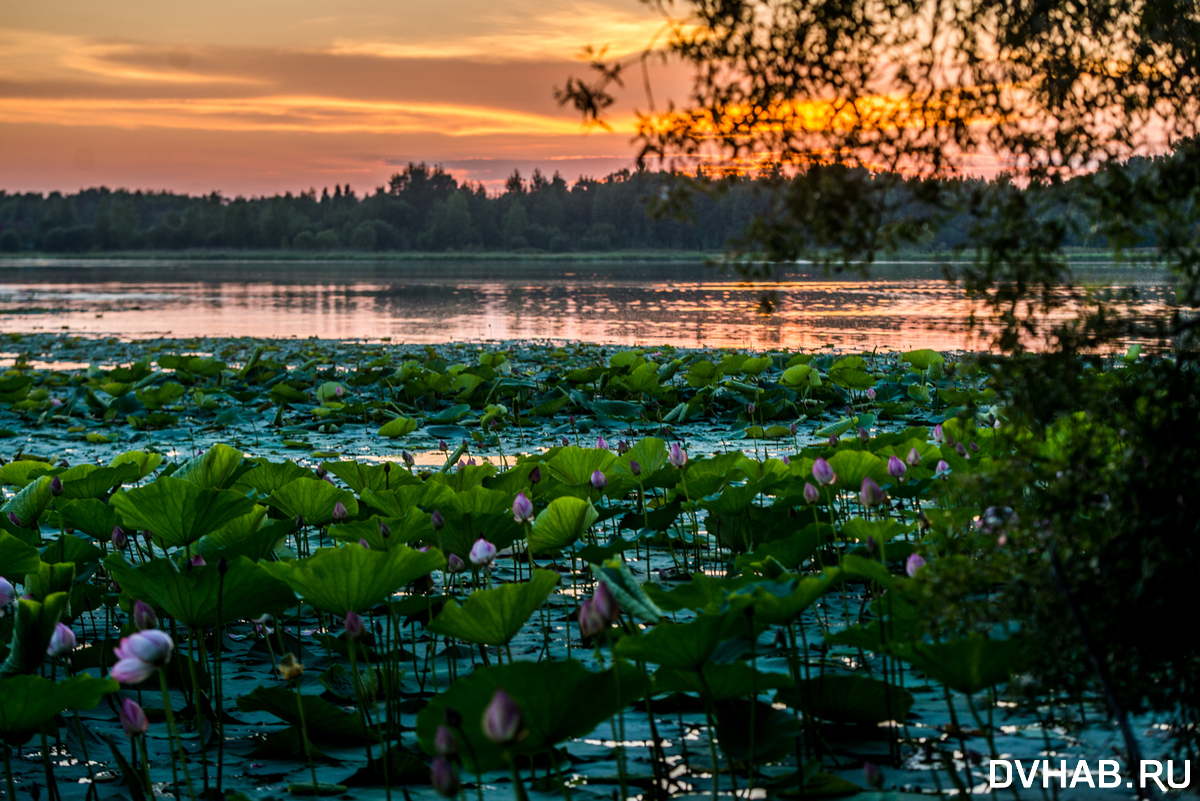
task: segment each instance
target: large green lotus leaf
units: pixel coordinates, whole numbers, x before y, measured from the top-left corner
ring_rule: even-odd
[[[753,761],[760,764],[782,760],[796,752],[796,739],[801,733],[801,724],[791,712],[777,709],[768,704],[754,700],[735,699],[719,702],[715,706],[717,722],[717,740],[722,751],[733,760],[744,761]]]
[[[51,491],[52,478],[46,474],[33,480],[5,503],[0,509],[0,514],[7,516],[10,512],[14,514],[22,526],[32,526],[41,516],[53,498]]]
[[[531,579],[527,582],[506,584],[490,590],[475,590],[467,599],[465,605],[447,604],[439,615],[427,625],[428,631],[472,643],[498,646],[506,644],[517,634],[529,618],[545,601],[558,582],[560,576],[549,571],[533,570]]]
[[[373,516],[365,520],[357,520],[331,526],[328,532],[333,539],[342,542],[357,543],[361,540],[366,540],[372,550],[386,551],[395,546],[422,541],[432,541],[434,537],[430,514],[417,509],[412,509],[404,517],[385,517]],[[381,524],[386,525],[391,533],[385,538],[382,533]]]
[[[753,606],[755,623],[763,625],[786,625],[795,619],[840,581],[842,574],[839,569],[830,567],[820,576],[812,576],[799,580],[753,582],[730,593],[721,607],[722,611],[744,612]]]
[[[829,463],[836,473],[838,487],[857,493],[861,488],[863,479],[869,476],[880,485],[890,483],[894,480],[888,475],[886,462],[873,454],[865,451],[841,450],[829,459]]]
[[[264,563],[262,567],[287,584],[310,605],[327,612],[342,615],[349,611],[363,612],[385,601],[396,591],[415,580],[445,567],[446,559],[436,548],[424,553],[401,545],[385,552],[363,548],[355,543],[335,548],[321,548],[308,558],[287,562]]]
[[[552,474],[565,484],[571,486],[588,485],[595,470],[607,473],[616,459],[615,455],[607,449],[595,449],[570,446],[561,449],[547,464]]]
[[[52,472],[52,467],[48,463],[34,460],[17,460],[6,464],[0,467],[0,483],[7,486],[15,486],[22,489],[35,479]]]
[[[118,691],[120,686],[113,679],[100,679],[87,675],[79,675],[56,682],[36,676],[13,676],[0,680],[0,738],[10,745],[17,745],[27,740],[29,735],[60,712],[67,710],[86,710],[94,708],[105,694]]]
[[[143,601],[175,618],[189,627],[210,628],[235,620],[255,618],[268,613],[278,613],[294,603],[294,596],[286,584],[269,574],[263,567],[242,556],[227,561],[227,571],[222,582],[218,564],[210,563],[204,566],[181,570],[171,559],[155,559],[136,567],[129,564],[120,553],[114,553],[105,558],[104,564],[129,599]]]
[[[616,459],[612,466],[613,473],[635,483],[640,478],[644,480],[668,464],[668,453],[666,440],[655,437],[646,437],[639,441],[628,451]],[[636,461],[642,473],[638,477],[634,476],[630,467],[631,463]]]
[[[93,498],[88,498],[59,504],[58,510],[62,515],[64,524],[97,540],[106,542],[111,540],[113,528],[123,524],[115,509],[103,501]]]
[[[361,495],[367,490],[386,491],[405,485],[419,484],[421,481],[399,465],[391,463],[375,465],[364,464],[354,461],[343,461],[339,462],[325,462],[321,466],[341,480],[355,492]]]
[[[159,545],[167,548],[187,545],[217,530],[231,521],[250,512],[255,505],[251,499],[234,491],[205,488],[189,481],[173,477],[160,477],[144,486],[115,493],[110,502],[130,527],[150,531]]]
[[[162,463],[164,458],[161,454],[138,451],[130,451],[119,455],[113,458],[110,463],[109,467],[119,467],[126,464],[134,464],[138,470],[137,480],[144,479]]]
[[[201,455],[187,462],[171,475],[175,478],[185,480],[203,488],[226,489],[232,486],[240,474],[251,468],[242,466],[244,455],[242,451],[223,444],[215,444]]]
[[[802,364],[790,367],[783,371],[780,377],[780,383],[790,388],[799,389],[820,386],[820,376],[810,365]]]
[[[486,462],[478,465],[465,465],[444,473],[436,473],[428,478],[428,482],[440,484],[450,488],[456,493],[463,493],[475,487],[480,487],[485,480],[497,472],[496,466]]]
[[[82,575],[87,568],[98,563],[103,556],[103,552],[95,546],[81,538],[66,534],[62,534],[41,551],[41,558],[43,562],[54,564],[59,563],[74,563],[77,575]]]
[[[116,467],[100,467],[88,464],[79,464],[57,475],[63,485],[62,498],[67,500],[82,499],[97,499],[108,494],[113,488],[125,483],[130,483],[138,480],[138,468],[136,464],[127,463]]]
[[[732,619],[722,615],[702,615],[687,623],[664,622],[641,634],[622,637],[613,648],[614,655],[635,661],[661,665],[682,670],[698,671],[705,665],[720,643],[731,635]]]
[[[730,577],[716,577],[700,572],[692,574],[691,581],[680,584],[673,589],[666,590],[651,581],[642,585],[647,595],[656,605],[669,612],[674,612],[686,609],[703,610],[710,608],[714,609],[726,599],[730,592],[757,580],[754,575],[746,575]]]
[[[302,720],[311,741],[319,743],[347,745],[378,741],[374,733],[364,728],[359,714],[345,711],[316,695],[303,695],[303,717],[295,691],[284,687],[259,687],[252,692],[238,699],[237,706],[243,712],[267,712],[292,725],[300,725]]]
[[[37,571],[41,559],[36,548],[5,532],[0,532],[0,576],[12,580],[19,580],[24,574]]]
[[[408,435],[416,431],[419,426],[419,421],[411,418],[406,418],[401,416],[393,419],[383,425],[378,431],[378,435],[387,438],[396,438]]]
[[[874,539],[879,545],[884,545],[896,537],[909,532],[915,528],[915,524],[907,526],[892,519],[870,521],[857,517],[846,521],[843,525],[841,531],[843,538],[864,542]]]
[[[478,515],[494,514],[508,512],[511,517],[512,497],[502,492],[478,486],[458,493],[445,504],[446,510],[453,510],[463,514]]]
[[[761,569],[768,559],[772,559],[788,571],[795,571],[818,550],[823,540],[830,541],[835,530],[827,523],[811,523],[788,537],[759,545],[752,553],[738,556],[735,562],[736,568],[740,571]]]
[[[213,534],[203,537],[196,545],[196,550],[208,560],[213,560],[224,556],[228,561],[242,555],[255,562],[267,559],[276,552],[283,539],[296,531],[295,521],[289,519],[271,520],[263,522],[259,517],[260,524],[251,531],[246,524],[259,514],[255,513],[239,518]]]
[[[426,753],[436,753],[433,742],[438,726],[443,723],[446,708],[453,709],[463,717],[462,732],[468,741],[461,754],[470,769],[485,771],[505,765],[503,750],[485,738],[481,729],[482,715],[498,689],[503,688],[522,710],[525,736],[508,750],[516,754],[531,754],[545,751],[570,738],[586,736],[632,702],[644,697],[650,688],[650,680],[644,672],[629,664],[618,662],[614,667],[599,673],[590,672],[578,661],[548,661],[538,663],[524,662],[481,668],[455,682],[447,689],[433,698],[417,718],[417,734]]]
[[[76,578],[77,570],[75,563],[71,562],[53,563],[42,560],[36,570],[26,574],[24,581],[27,594],[36,600],[44,603],[48,602],[49,597],[55,594],[69,592]],[[65,613],[70,615],[69,606]]]
[[[776,699],[823,720],[839,723],[873,725],[891,720],[904,721],[914,703],[915,697],[907,690],[867,676],[828,674],[801,681],[793,688],[780,690]]]
[[[300,466],[290,460],[280,463],[271,462],[263,456],[249,460],[252,464],[257,465],[239,476],[232,489],[239,490],[253,489],[260,495],[266,497],[278,489],[300,478],[317,478],[312,470]]]
[[[297,479],[274,491],[271,495],[268,502],[290,518],[301,517],[305,526],[322,526],[334,520],[334,508],[340,501],[346,509],[350,518],[358,515],[358,502],[353,493],[335,486],[326,481],[313,479]]]
[[[536,518],[528,537],[529,549],[531,553],[544,553],[550,551],[563,549],[577,541],[596,521],[599,515],[592,503],[588,500],[567,496],[554,499]]]
[[[722,701],[742,698],[771,689],[789,688],[794,684],[787,674],[761,672],[743,662],[734,662],[729,664],[705,664],[701,671],[687,670],[663,666],[654,673],[655,693],[681,692],[690,693],[716,701]]]
[[[904,353],[901,355],[900,360],[909,364],[918,370],[924,371],[934,363],[944,363],[944,357],[939,353],[930,349],[922,349]]]
[[[738,465],[746,457],[739,451],[731,451],[726,453],[716,454],[711,457],[689,461],[678,488],[682,491],[684,478],[689,497],[695,500],[715,493],[728,484],[743,479],[744,475]]]
[[[386,517],[404,517],[412,508],[420,508],[430,512],[447,505],[455,495],[454,489],[438,482],[429,482],[416,485],[407,485],[396,489],[381,491],[366,490],[362,494],[363,502]]]
[[[656,623],[665,616],[648,596],[640,583],[636,580],[623,560],[618,556],[608,560],[602,565],[593,564],[589,566],[596,579],[604,583],[612,593],[622,610],[645,622]]]
[[[48,646],[58,623],[68,609],[69,599],[66,592],[52,594],[42,602],[24,599],[18,601],[8,656],[0,669],[0,685],[10,676],[34,673],[44,664]]]
[[[1022,669],[1024,658],[1024,647],[1018,639],[990,640],[978,633],[973,633],[964,638],[945,643],[909,643],[897,645],[894,651],[895,655],[908,662],[916,669],[957,691],[970,694],[1007,681],[1012,674]]]

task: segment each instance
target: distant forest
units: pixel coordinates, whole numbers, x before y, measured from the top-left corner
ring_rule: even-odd
[[[637,250],[721,251],[735,241],[755,216],[767,214],[789,192],[788,182],[745,178],[710,182],[721,190],[692,196],[689,220],[655,216],[650,207],[665,196],[673,178],[671,173],[623,170],[600,180],[580,179],[570,185],[556,173],[551,179],[536,170],[528,181],[514,171],[501,194],[488,194],[480,184],[462,183],[436,165],[411,164],[373,192],[359,196],[349,185],[270,197],[228,199],[217,193],[197,197],[166,192],[88,189],[72,195],[0,192],[0,252],[70,254],[111,251],[238,250],[335,251],[479,251],[550,252]],[[970,221],[964,217],[940,220],[926,229],[916,247],[939,252],[970,242]],[[1072,208],[1072,185],[1056,184],[1045,213],[1068,219],[1079,211]],[[892,182],[902,200],[894,207],[900,215],[920,204],[902,199],[918,194],[914,180],[898,178]],[[951,191],[987,192],[1007,179],[966,179],[952,182]],[[1079,236],[1068,236],[1064,244],[1076,246],[1102,245]],[[1134,171],[1151,160],[1135,158],[1120,169]]]

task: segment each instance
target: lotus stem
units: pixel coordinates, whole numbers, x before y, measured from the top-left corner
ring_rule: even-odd
[[[169,737],[175,742],[179,763],[182,768],[190,798],[195,801],[195,794],[187,764],[186,757],[182,742],[178,734],[170,701],[165,667],[159,669],[159,676],[165,716],[168,727]],[[174,760],[172,760],[173,786],[178,793],[178,776]]]

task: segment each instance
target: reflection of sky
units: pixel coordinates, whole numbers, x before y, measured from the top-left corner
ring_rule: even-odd
[[[459,340],[544,339],[654,345],[813,348],[825,345],[856,349],[975,349],[987,346],[985,334],[968,330],[970,312],[982,312],[928,265],[886,265],[873,271],[877,278],[793,274],[777,282],[744,282],[722,279],[709,269],[695,265],[477,262],[310,264],[214,264],[169,262],[158,265],[6,268],[0,276],[0,331],[67,330],[75,334],[129,338],[231,336],[381,339],[418,344]],[[1142,313],[1162,306],[1164,288],[1133,272],[1111,273],[1115,281],[1143,286]],[[769,290],[779,295],[774,313],[758,313],[758,299]]]

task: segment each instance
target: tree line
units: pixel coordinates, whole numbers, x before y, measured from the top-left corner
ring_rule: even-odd
[[[374,192],[359,196],[350,185],[259,198],[225,198],[219,193],[195,196],[169,192],[87,189],[74,194],[10,193],[0,190],[0,252],[72,254],[109,251],[163,251],[213,249],[305,251],[480,251],[551,252],[630,250],[722,251],[738,245],[753,220],[760,220],[797,191],[808,193],[805,173],[786,177],[779,168],[765,170],[753,177],[708,175],[688,178],[670,172],[621,170],[599,180],[582,178],[569,185],[557,172],[549,179],[536,169],[528,180],[514,170],[501,193],[488,193],[481,184],[460,183],[442,167],[411,163]],[[973,220],[969,214],[921,217],[922,199],[928,192],[923,179],[862,171],[862,181],[888,184],[890,217],[923,226],[913,246],[935,252],[971,244]],[[1071,180],[1039,189],[1043,214],[1061,219],[1068,229],[1072,218],[1080,216]],[[1006,175],[990,180],[969,178],[938,181],[941,191],[965,195],[1011,190]],[[684,209],[672,204],[673,189],[682,179],[701,191],[688,193]],[[1067,246],[1104,245],[1082,229],[1064,238]],[[1143,169],[1153,159],[1134,159],[1122,166],[1128,172]]]

